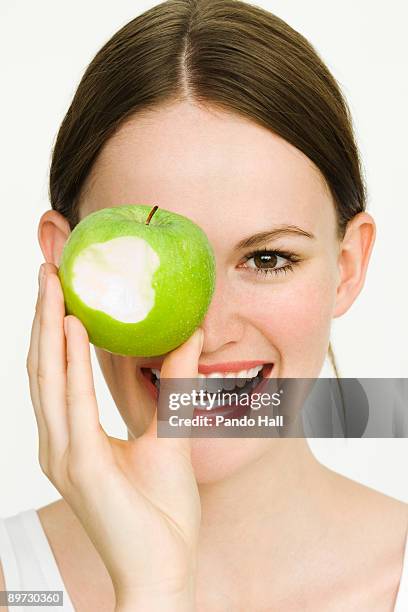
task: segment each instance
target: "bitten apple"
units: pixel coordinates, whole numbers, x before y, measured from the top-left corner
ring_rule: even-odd
[[[125,205],[102,209],[86,216],[72,231],[63,249],[58,273],[64,294],[66,313],[75,315],[85,326],[91,343],[112,353],[133,356],[157,356],[169,352],[184,342],[202,322],[211,301],[215,286],[215,260],[213,250],[203,229],[186,217],[155,206],[143,205]]]

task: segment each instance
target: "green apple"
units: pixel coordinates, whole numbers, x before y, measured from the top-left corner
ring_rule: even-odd
[[[124,205],[105,209],[89,214],[72,231],[63,249],[58,273],[62,286],[67,314],[73,314],[82,322],[87,331],[91,343],[112,353],[133,356],[157,356],[169,352],[187,340],[203,320],[211,300],[215,286],[215,260],[213,250],[203,230],[187,217],[154,206],[144,205]]]

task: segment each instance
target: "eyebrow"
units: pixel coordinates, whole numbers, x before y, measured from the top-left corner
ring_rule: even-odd
[[[313,240],[317,238],[311,233],[295,225],[280,225],[268,231],[260,232],[246,238],[237,243],[237,244],[234,248],[235,252],[246,248],[258,246],[270,240],[290,235],[302,236]]]

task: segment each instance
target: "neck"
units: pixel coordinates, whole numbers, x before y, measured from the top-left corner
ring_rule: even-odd
[[[314,553],[323,538],[333,542],[333,526],[342,522],[338,511],[334,473],[316,460],[305,438],[284,438],[280,439],[254,439],[252,443],[264,451],[256,460],[227,477],[215,482],[199,484],[202,509],[202,515],[197,552],[197,590],[200,594],[203,609],[209,609],[217,604],[219,596],[226,597],[227,603],[241,601],[244,609],[266,609],[266,597],[269,602],[291,591],[294,572],[299,569],[299,559],[304,560],[306,580],[315,567]],[[215,600],[207,584],[215,584]],[[265,583],[265,577],[274,578]],[[245,442],[251,444],[251,438]],[[247,597],[251,603],[247,605]]]
[[[234,528],[238,525],[259,522],[262,516],[267,516],[269,520],[274,516],[282,518],[282,512],[288,513],[300,501],[303,506],[308,496],[320,496],[322,472],[325,468],[316,460],[304,438],[292,438],[278,439],[255,440],[257,445],[264,443],[265,451],[256,459],[231,475],[216,482],[199,484],[199,488],[202,506],[202,526],[215,526],[219,529],[229,527]],[[254,440],[248,439],[241,442],[251,444]],[[221,443],[228,442],[224,438]]]
[[[211,574],[215,570],[220,577],[227,567],[233,567],[237,559],[241,559],[239,572],[243,575],[261,572],[263,567],[286,568],[290,575],[290,560],[297,557],[301,551],[312,550],[321,533],[328,533],[331,528],[332,472],[319,463],[312,454],[306,440],[302,438],[268,440],[269,448],[260,458],[233,475],[218,482],[199,485],[202,507],[199,546],[199,561],[203,575]]]
[[[256,553],[253,543],[264,535],[270,544],[271,529],[275,526],[279,526],[279,530],[272,533],[274,543],[279,547],[279,537],[287,553],[292,541],[296,547],[299,543],[299,534],[303,534],[303,544],[321,530],[324,521],[329,529],[334,473],[317,461],[310,449],[305,437],[242,439],[240,449],[247,445],[255,444],[261,452],[256,459],[226,477],[214,482],[207,483],[199,482],[198,486],[201,502],[200,546],[212,550],[215,540],[222,549],[223,543],[233,555],[236,530],[246,534],[249,549]],[[219,444],[228,447],[230,439],[233,449],[236,438],[212,439],[215,455]],[[195,447],[199,454],[205,455],[199,445]],[[239,543],[241,549],[244,544],[242,537]],[[133,439],[132,434],[128,431],[128,439]],[[194,462],[194,446],[191,456]]]

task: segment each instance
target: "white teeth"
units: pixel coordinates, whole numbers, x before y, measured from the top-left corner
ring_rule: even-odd
[[[259,384],[260,380],[259,374],[264,365],[259,365],[247,370],[243,370],[236,372],[213,372],[207,376],[198,372],[199,383],[197,387],[207,393],[212,393],[221,391],[226,392],[232,391],[236,393],[241,393],[241,391],[233,390],[237,387],[240,389],[246,388],[248,393]],[[151,368],[152,373],[155,374],[154,385],[160,393],[160,369]],[[216,379],[222,379],[222,389]],[[213,408],[219,407],[217,403]]]
[[[198,378],[221,378],[225,379],[229,378],[234,379],[243,379],[238,381],[237,380],[225,381],[224,389],[232,389],[236,385],[242,387],[246,384],[247,380],[255,377],[262,369],[264,365],[259,365],[247,370],[243,370],[235,372],[214,372],[207,375],[201,374],[203,373],[198,373]],[[160,380],[160,370],[151,368],[153,373]]]
[[[228,390],[232,390],[235,386],[235,380],[232,378],[228,379],[228,377],[226,377],[223,384],[223,389]]]
[[[243,378],[238,378],[240,379],[236,379],[235,384],[237,386],[240,388],[244,387],[247,382],[247,379]]]

